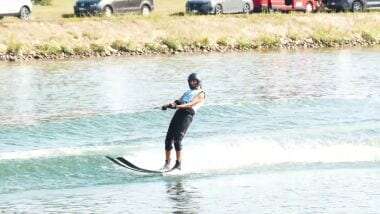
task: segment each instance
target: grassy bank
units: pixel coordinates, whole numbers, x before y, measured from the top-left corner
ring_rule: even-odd
[[[291,14],[263,14],[241,15],[205,16],[178,15],[183,9],[184,2],[170,4],[171,0],[162,0],[157,2],[157,11],[148,17],[143,17],[133,14],[108,18],[97,17],[87,18],[62,18],[62,14],[72,14],[72,1],[55,1],[63,5],[55,4],[51,7],[36,7],[34,20],[30,22],[24,22],[14,19],[6,19],[0,22],[0,60],[33,59],[51,59],[73,57],[150,54],[170,54],[178,52],[199,52],[285,48],[309,48],[363,46],[372,46],[380,43],[380,12],[354,14],[350,13],[312,14],[295,13]]]

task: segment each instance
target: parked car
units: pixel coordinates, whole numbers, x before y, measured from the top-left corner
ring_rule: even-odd
[[[1,19],[6,16],[13,16],[18,17],[23,20],[28,20],[31,18],[32,8],[32,4],[31,0],[0,0],[0,19]]]
[[[280,11],[284,12],[293,11],[303,11],[308,13],[317,11],[320,8],[321,4],[319,0],[254,0],[254,4],[255,6],[254,10],[259,12],[264,11]]]
[[[253,2],[252,0],[188,0],[186,3],[186,12],[189,13],[215,14],[230,13],[248,13],[252,12],[254,7]]]
[[[89,15],[93,15],[102,13],[106,16],[110,16],[115,13],[124,13],[132,11],[140,11],[144,15],[149,15],[154,8],[154,0],[76,0],[74,7],[74,12],[76,16]]]
[[[326,5],[327,8],[337,11],[345,11],[360,12],[369,9],[380,9],[380,1],[378,0],[327,0]]]

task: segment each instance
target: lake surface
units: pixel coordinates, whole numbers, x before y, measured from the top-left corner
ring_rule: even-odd
[[[78,61],[49,62],[35,62],[30,64],[0,63],[0,212],[67,213],[330,213],[380,213],[380,49],[348,49],[342,50],[320,50],[217,54],[192,56],[107,58]],[[208,101],[197,113],[184,141],[183,169],[180,175],[157,176],[132,172],[110,162],[104,156],[122,156],[145,168],[158,169],[164,162],[164,140],[167,128],[174,111],[162,111],[155,108],[181,96],[188,88],[186,80],[191,71],[201,75]]]

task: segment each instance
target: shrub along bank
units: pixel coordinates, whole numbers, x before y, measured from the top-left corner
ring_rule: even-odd
[[[245,51],[261,49],[281,49],[339,47],[364,46],[373,46],[380,43],[380,13],[353,13],[330,14],[263,14],[243,15],[203,16],[153,15],[149,17],[143,17],[136,15],[130,15],[108,18],[99,17],[85,18],[72,18],[53,21],[33,21],[29,22],[9,21],[0,23],[0,60],[56,59],[101,56],[128,55],[174,54],[180,52],[189,52],[193,53],[206,52]]]

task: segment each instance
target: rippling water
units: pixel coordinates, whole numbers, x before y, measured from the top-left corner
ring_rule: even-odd
[[[30,64],[0,64],[0,212],[55,212],[166,213],[170,212],[189,213],[348,213],[378,213],[380,201],[380,129],[380,49],[352,49],[348,50],[335,50],[202,55],[165,57],[113,58]],[[180,96],[187,88],[186,78],[190,72],[197,72],[202,76],[208,102],[199,110],[184,142],[184,158],[182,175],[162,176],[143,175],[124,170],[105,159],[104,155],[123,156],[146,168],[159,168],[163,161],[163,142],[172,111],[163,112],[154,108]]]

